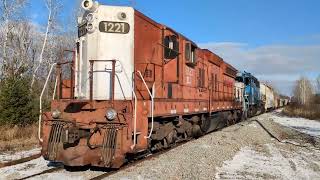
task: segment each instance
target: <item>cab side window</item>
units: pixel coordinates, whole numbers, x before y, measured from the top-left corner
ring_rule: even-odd
[[[170,36],[165,36],[164,41],[164,58],[167,59],[175,59],[179,54],[179,43],[177,37],[174,35],[168,35]]]
[[[189,42],[185,44],[185,55],[186,63],[190,65],[195,65],[196,63],[196,46],[193,45]]]

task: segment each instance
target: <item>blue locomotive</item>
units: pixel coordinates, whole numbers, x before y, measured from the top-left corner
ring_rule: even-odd
[[[263,105],[263,101],[261,100],[260,89],[260,83],[256,77],[255,77],[250,73],[243,71],[245,72],[239,72],[237,75],[236,81],[243,83],[244,83],[244,95],[243,93],[244,99],[244,106],[245,118],[247,117],[251,117],[253,116],[261,113],[264,106]]]

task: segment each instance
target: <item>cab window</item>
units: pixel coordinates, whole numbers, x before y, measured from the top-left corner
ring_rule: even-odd
[[[165,36],[164,41],[164,58],[167,59],[175,59],[179,54],[179,43],[177,37],[174,35],[168,35],[170,36]]]
[[[190,65],[195,65],[196,63],[196,46],[195,46],[189,42],[188,41],[185,45],[185,55],[186,63]]]

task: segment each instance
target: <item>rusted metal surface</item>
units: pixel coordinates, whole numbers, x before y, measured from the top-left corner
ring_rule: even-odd
[[[111,101],[107,102],[86,101],[74,100],[57,100],[52,102],[51,106],[52,110],[58,109],[62,112],[61,119],[54,119],[51,117],[51,113],[44,114],[43,131],[44,141],[42,144],[42,153],[46,159],[53,161],[58,161],[71,166],[93,165],[105,167],[106,165],[101,161],[103,146],[104,132],[108,129],[117,129],[116,143],[116,147],[113,158],[113,167],[119,166],[119,162],[123,162],[125,152],[130,152],[131,138],[131,133],[127,133],[131,130],[132,108],[131,101],[115,101],[113,106]],[[71,136],[71,129],[83,130],[89,132],[90,136],[86,135],[81,136],[73,142],[65,141],[67,129]],[[117,110],[118,116],[114,121],[110,122],[105,118],[105,111],[112,106]],[[88,141],[91,146],[88,146]]]
[[[58,99],[51,102],[51,111],[58,110],[62,113],[58,120],[53,118],[50,112],[43,114],[43,145],[42,153],[45,158],[52,161],[58,161],[70,166],[78,166],[89,165],[118,168],[124,163],[127,155],[139,153],[151,149],[158,150],[178,141],[199,136],[199,134],[206,133],[237,121],[243,107],[235,98],[234,86],[236,69],[224,62],[222,58],[209,51],[198,48],[193,42],[171,29],[152,20],[139,12],[135,10],[134,45],[134,69],[133,76],[134,92],[137,96],[137,119],[136,127],[137,131],[136,146],[132,150],[134,123],[134,98],[127,100],[115,100],[115,94],[116,60],[100,60],[112,62],[111,77],[111,100],[94,100],[93,89],[99,88],[99,84],[94,87],[93,81],[95,60],[89,60],[89,92],[90,96],[88,100],[75,99],[74,94],[75,83],[74,79],[75,73],[71,67],[71,80],[61,80],[61,63],[57,65],[58,85]],[[150,129],[151,109],[150,103],[151,99],[147,91],[152,89],[152,84],[155,84],[154,112],[155,126],[150,139],[146,138]],[[178,46],[172,52],[177,53],[177,56],[169,56],[167,60],[164,53],[169,47],[163,44],[166,37],[175,37],[173,44]],[[106,115],[107,108],[113,108],[117,113],[115,120],[107,120]],[[142,79],[137,75],[137,71],[141,72],[148,88],[144,85]],[[195,56],[195,62],[190,62],[191,56]],[[186,44],[190,44],[190,50],[186,49]]]
[[[57,96],[58,99],[73,99],[74,97],[74,80],[75,78],[74,67],[76,52],[73,50],[63,50],[60,57],[60,62],[57,63],[57,88],[58,89]],[[62,78],[65,72],[63,72],[62,68],[65,66],[69,66],[69,71],[70,75],[68,79],[64,79]],[[66,56],[66,55],[70,55],[68,54],[72,54],[71,59]]]

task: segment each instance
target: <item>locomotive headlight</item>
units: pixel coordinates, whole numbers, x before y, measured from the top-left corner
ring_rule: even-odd
[[[61,113],[60,111],[56,109],[57,110],[52,111],[52,116],[54,119],[58,119],[60,117]]]
[[[86,17],[87,21],[89,22],[93,22],[94,18],[94,15],[91,13],[89,13]]]
[[[95,11],[98,9],[99,3],[93,0],[83,0],[82,3],[82,8],[88,11],[94,12]]]
[[[117,114],[116,110],[115,110],[111,108],[109,108],[106,113],[106,118],[111,121],[112,120],[114,120],[116,118]]]
[[[85,0],[83,3],[83,7],[88,8],[90,6],[91,2],[87,0]]]

